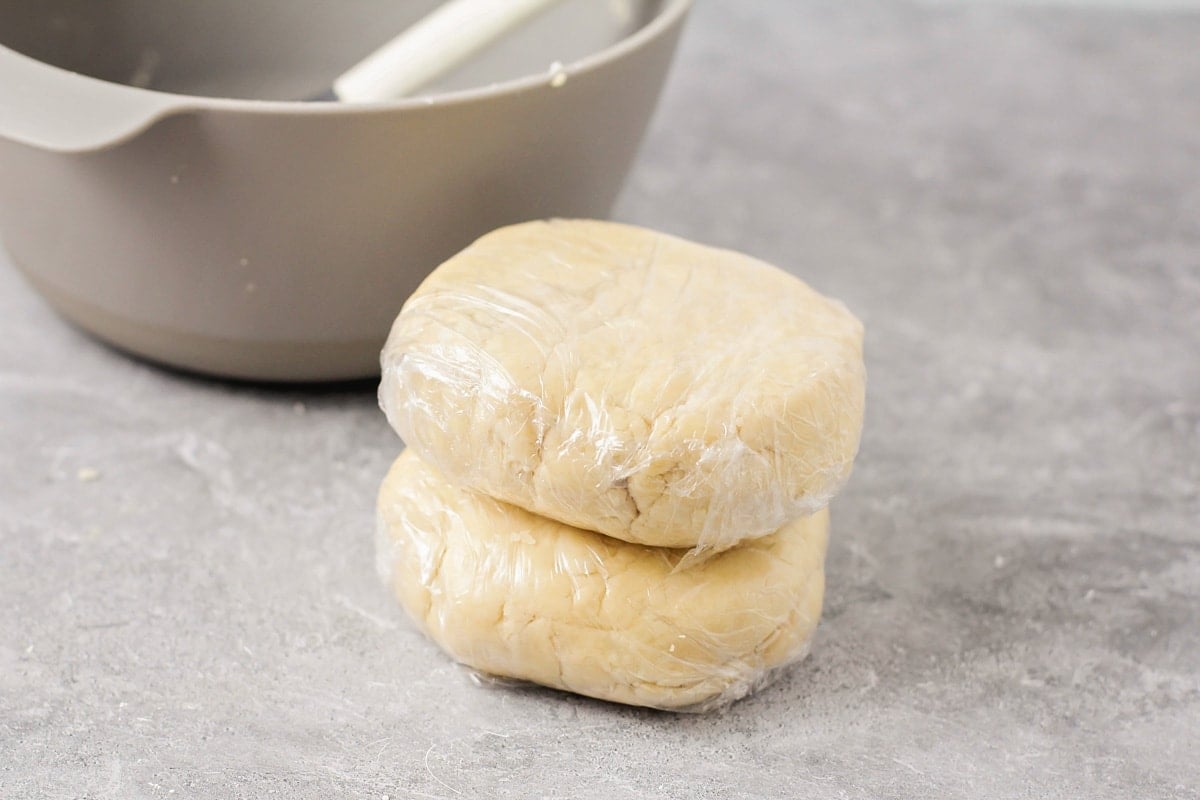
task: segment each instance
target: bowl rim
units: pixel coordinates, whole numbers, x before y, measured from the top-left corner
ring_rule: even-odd
[[[661,6],[653,18],[631,34],[596,52],[562,65],[562,69],[513,78],[486,85],[441,93],[406,97],[393,100],[362,102],[232,98],[215,95],[194,95],[137,87],[72,71],[38,59],[29,58],[44,68],[80,81],[100,83],[132,94],[174,100],[180,105],[192,108],[263,113],[284,112],[307,114],[368,114],[401,110],[426,109],[458,105],[516,94],[539,88],[556,88],[551,83],[557,76],[565,74],[568,80],[577,75],[593,72],[641,48],[680,24],[695,0],[661,0]],[[0,49],[22,54],[0,42]]]

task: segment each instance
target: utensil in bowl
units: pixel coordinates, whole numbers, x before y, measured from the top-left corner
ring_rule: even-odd
[[[448,0],[386,44],[365,58],[334,81],[330,99],[352,102],[375,102],[406,96],[454,68],[530,18],[548,9],[562,0]]]

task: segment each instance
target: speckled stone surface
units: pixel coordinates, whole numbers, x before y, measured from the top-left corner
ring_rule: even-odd
[[[0,263],[0,798],[304,797],[309,798],[609,797],[1196,798],[1200,779],[1200,17],[1186,11],[765,1],[700,4],[641,159],[616,216],[779,262],[847,303],[867,322],[870,378],[868,425],[855,478],[835,504],[826,616],[810,658],[768,689],[721,714],[696,718],[633,710],[540,690],[479,688],[411,628],[375,578],[372,561],[373,492],[397,449],[368,385],[318,389],[233,386],[172,374],[125,358],[59,322],[6,263]]]

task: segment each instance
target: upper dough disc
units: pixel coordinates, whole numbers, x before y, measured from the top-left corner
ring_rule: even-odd
[[[824,587],[823,564],[829,527],[827,510],[791,523],[778,532],[717,555],[691,568],[675,570],[684,552],[635,545],[571,527],[478,494],[454,487],[409,449],[395,461],[379,494],[379,565],[404,607],[425,632],[455,659],[489,674],[518,678],[607,700],[668,709],[704,710],[731,702],[765,683],[774,669],[802,658],[819,619]]]
[[[635,543],[719,550],[774,530],[789,520],[822,509],[848,476],[860,439],[864,400],[861,323],[838,302],[821,296],[795,277],[747,256],[616,223],[555,220],[505,227],[482,238],[435,270],[399,313],[382,356],[381,404],[401,438],[451,481],[556,519]]]

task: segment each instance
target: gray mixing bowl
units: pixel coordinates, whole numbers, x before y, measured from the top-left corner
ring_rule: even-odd
[[[569,0],[449,75],[432,95],[368,106],[308,102],[342,71],[437,5],[433,0],[277,1],[213,0],[0,0],[0,237],[12,260],[59,313],[106,341],[153,360],[217,375],[266,380],[336,380],[376,375],[379,349],[400,304],[433,267],[479,235],[504,224],[541,217],[601,217],[608,213],[631,164],[661,89],[690,0]],[[562,60],[565,69],[549,69],[548,57]]]

